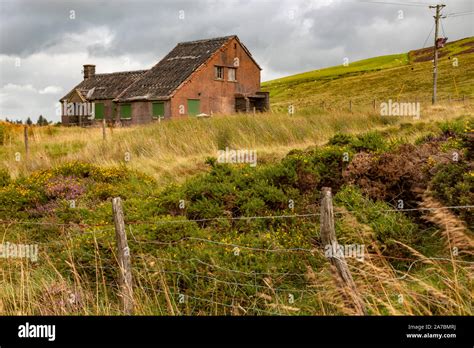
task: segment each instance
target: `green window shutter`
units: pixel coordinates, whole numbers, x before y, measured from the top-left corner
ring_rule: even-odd
[[[164,103],[162,102],[156,102],[152,104],[153,114],[154,117],[164,116]]]
[[[94,103],[95,119],[97,119],[102,120],[104,117],[104,109],[105,111],[104,103]]]
[[[131,112],[131,104],[124,104],[120,105],[120,117],[123,118],[130,118],[132,117]]]
[[[199,114],[200,112],[200,100],[198,99],[188,99],[187,101],[188,111],[188,115],[190,115],[194,116]]]

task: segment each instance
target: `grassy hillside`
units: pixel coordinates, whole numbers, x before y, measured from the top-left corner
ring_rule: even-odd
[[[469,101],[422,105],[421,118],[383,117],[371,106],[371,99],[400,95],[400,100],[429,97],[429,63],[423,62],[426,52],[419,51],[401,55],[373,58],[350,65],[301,74],[265,84],[272,91],[272,112],[255,115],[220,115],[207,119],[183,119],[130,128],[110,128],[104,141],[99,128],[29,127],[30,152],[25,154],[22,126],[0,123],[0,230],[3,243],[38,245],[38,262],[14,258],[0,258],[0,314],[14,315],[25,314],[109,315],[122,314],[111,198],[122,197],[133,270],[136,315],[351,315],[359,313],[328,261],[320,234],[320,190],[328,186],[333,189],[336,234],[340,244],[363,246],[363,257],[346,259],[369,315],[472,315],[472,279],[474,214],[473,107]],[[459,70],[453,70],[457,87],[451,90],[439,80],[442,96],[454,91],[472,93],[473,53],[459,55]],[[226,148],[257,151],[257,165],[217,163],[217,151]],[[451,51],[461,52],[469,40],[451,45]],[[354,101],[353,113],[348,111],[345,104],[349,95]],[[296,105],[296,113],[290,116],[285,109],[290,102]],[[448,72],[448,57],[444,54],[441,68]]]
[[[298,111],[313,113],[324,104],[325,108],[348,108],[349,100],[353,101],[354,108],[368,107],[375,98],[378,102],[390,99],[404,101],[417,101],[430,103],[432,90],[432,64],[429,59],[432,48],[402,54],[378,57],[351,63],[347,66],[337,66],[295,75],[263,83],[263,89],[269,91],[274,110],[285,110],[290,104],[295,106]],[[464,95],[472,99],[474,95],[474,56],[472,48],[474,44],[472,37],[450,43],[440,51],[440,55],[438,89],[439,99],[447,101],[449,97],[453,99],[460,98]],[[454,58],[458,58],[458,66],[453,66]]]

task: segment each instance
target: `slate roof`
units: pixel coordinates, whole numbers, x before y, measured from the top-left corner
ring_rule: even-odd
[[[153,67],[138,81],[128,89],[119,97],[119,101],[144,100],[167,98],[177,88],[200,66],[204,63],[218,50],[235,35],[217,38],[178,43],[176,47],[170,52],[159,62]]]
[[[115,99],[116,101],[153,100],[168,99],[172,93],[198,69],[203,64],[212,56],[227,42],[234,37],[238,39],[236,35],[201,40],[178,43],[176,47],[154,66],[150,70],[145,70],[104,74],[97,74],[93,77],[84,80],[69,93],[62,100],[67,97],[77,89],[86,100],[104,99]],[[241,44],[249,56],[253,59],[247,48]]]
[[[114,99],[134,82],[144,75],[148,70],[140,70],[136,71],[97,74],[84,80],[75,87],[65,96],[61,100],[67,99],[70,94],[77,90],[85,100]]]

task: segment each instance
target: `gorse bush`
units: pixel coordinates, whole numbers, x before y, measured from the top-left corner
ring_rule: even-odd
[[[448,206],[459,206],[472,205],[474,201],[474,165],[471,163],[461,161],[457,163],[441,164],[435,168],[436,173],[430,181],[429,183],[429,187],[435,197]],[[454,212],[461,216],[467,223],[471,229],[474,228],[474,212],[467,210],[454,210]]]
[[[372,131],[364,133],[354,136],[354,135],[338,133],[331,137],[328,143],[329,145],[342,146],[349,148],[353,151],[358,152],[383,152],[389,148],[389,144],[384,137],[381,132],[377,131]]]
[[[92,216],[87,209],[94,210],[104,202],[109,202],[111,197],[118,196],[125,198],[132,196],[137,192],[147,192],[149,186],[155,181],[143,174],[130,170],[125,167],[99,167],[88,163],[72,162],[48,170],[38,171],[27,177],[21,177],[11,181],[4,171],[1,177],[2,185],[0,191],[0,205],[10,207],[10,217],[14,217],[16,212],[21,215],[29,214],[33,217],[48,216],[57,218],[64,222],[69,222],[65,217],[74,215],[74,221],[78,222],[86,220]],[[76,209],[81,204],[86,210]],[[74,200],[73,209],[68,208]],[[65,214],[68,209],[72,210]]]
[[[207,162],[211,167],[209,172],[189,180],[182,186],[175,186],[164,191],[158,200],[158,213],[184,214],[191,219],[206,219],[222,216],[234,217],[238,216],[257,215],[285,212],[290,211],[290,201],[301,201],[303,196],[309,194],[312,198],[324,186],[331,186],[336,191],[343,181],[342,174],[345,164],[344,159],[345,155],[349,159],[350,149],[338,147],[329,147],[325,148],[317,148],[305,151],[292,151],[279,163],[253,168],[246,165],[232,166],[228,164],[219,164],[214,160],[208,158]],[[179,205],[180,201],[186,202],[186,209],[180,209]]]

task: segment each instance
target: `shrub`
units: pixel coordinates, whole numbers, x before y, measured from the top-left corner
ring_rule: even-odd
[[[427,230],[420,230],[416,224],[402,212],[393,211],[393,207],[382,201],[375,202],[368,198],[364,197],[360,190],[356,187],[352,186],[345,186],[335,195],[335,204],[343,206],[355,216],[359,222],[368,225],[373,231],[379,247],[383,252],[383,254],[394,258],[391,262],[396,265],[402,265],[406,262],[393,262],[397,258],[411,257],[410,251],[394,241],[398,241],[414,248],[428,255],[438,252],[438,248],[442,247],[438,240]]]
[[[328,143],[330,145],[332,145],[343,146],[352,144],[354,141],[354,136],[348,134],[344,134],[338,133],[331,137]]]
[[[2,168],[1,170],[0,168],[0,187],[4,187],[11,183],[11,179],[10,175],[7,169]]]
[[[383,136],[379,132],[375,131],[371,131],[357,136],[352,145],[353,149],[358,152],[362,151],[377,152],[382,152],[388,150],[388,145],[386,141]]]
[[[442,122],[438,125],[444,135],[447,136],[459,136],[463,134],[465,129],[465,126],[464,121],[459,119],[460,120],[455,120]]]
[[[448,206],[471,205],[474,201],[474,169],[471,163],[459,162],[457,163],[440,164],[435,169],[437,172],[430,181],[429,185],[435,197],[439,199]],[[468,209],[452,210],[458,214],[467,222],[469,226],[474,227],[474,213]]]
[[[73,177],[69,177],[57,176],[49,181],[46,185],[45,191],[48,198],[51,199],[61,199],[72,200],[77,198],[81,196],[85,192],[85,188],[83,183]]]

